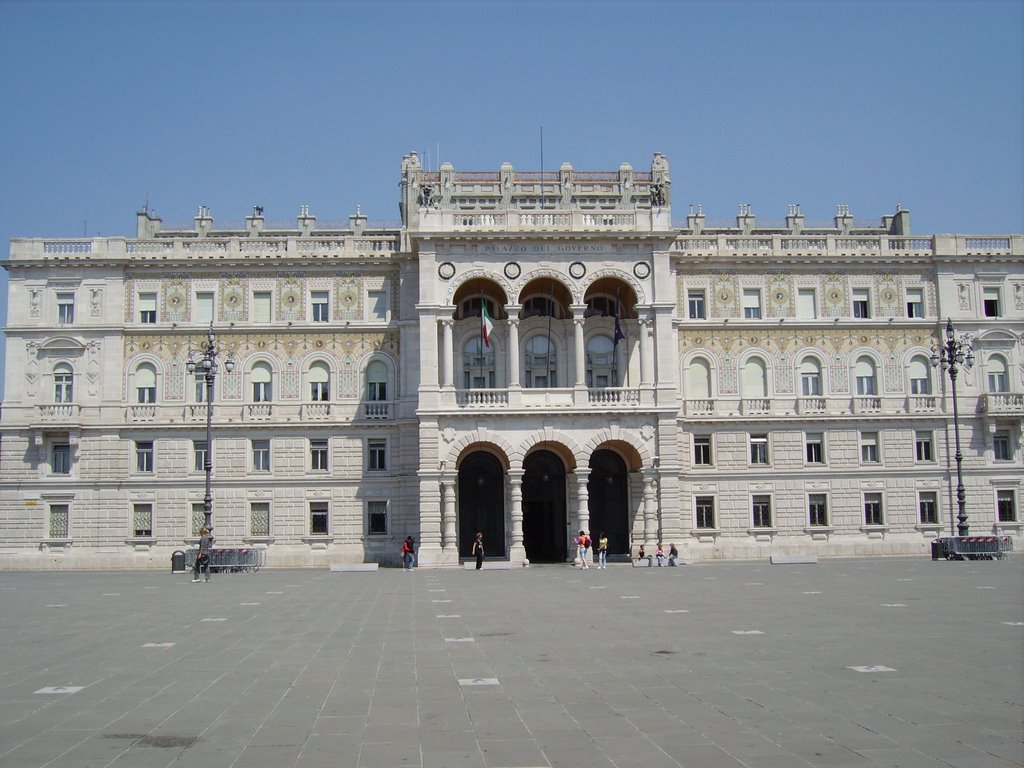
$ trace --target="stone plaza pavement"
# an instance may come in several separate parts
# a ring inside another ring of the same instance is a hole
[[[832,560],[803,565],[727,562],[658,569],[614,565],[603,571],[546,565],[517,571],[387,571],[364,573],[291,570],[215,576],[208,585],[166,572],[0,572],[0,768],[173,767],[505,768],[515,766],[734,768],[1008,766],[1024,764],[1024,556],[1001,562],[950,562],[916,558]]]

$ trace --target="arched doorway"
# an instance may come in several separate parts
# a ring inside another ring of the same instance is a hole
[[[526,557],[532,562],[565,562],[567,549],[565,469],[563,462],[555,453],[545,450],[538,450],[528,455],[524,462],[524,473],[522,485],[523,534]]]
[[[492,454],[479,450],[464,458],[459,465],[458,483],[459,557],[471,558],[472,543],[477,532],[483,532],[485,549],[488,558],[506,558],[505,544],[504,471],[501,462]]]
[[[628,502],[628,472],[626,464],[619,454],[610,450],[603,449],[593,452],[590,461],[590,473],[588,485],[591,536],[596,541],[603,530],[609,539],[608,553],[614,555],[630,553]]]

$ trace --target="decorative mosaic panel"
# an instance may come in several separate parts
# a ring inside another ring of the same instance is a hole
[[[1013,283],[1014,304],[1017,311],[1024,311],[1024,283],[1018,283]]]
[[[824,277],[822,281],[822,293],[823,297],[822,308],[822,317],[847,317],[850,313],[850,307],[848,295],[847,278],[842,274],[832,274]]]
[[[713,279],[710,300],[711,309],[710,316],[716,318],[736,317],[740,315],[739,304],[739,298],[737,284],[737,276],[733,273],[718,273],[713,275]]]
[[[793,394],[793,381],[794,381],[790,355],[786,351],[782,351],[776,355],[777,363],[773,366],[775,379],[774,386],[775,393],[780,394]]]
[[[242,399],[243,375],[239,367],[234,372],[221,374],[222,378],[221,383],[222,388],[221,393],[222,398],[226,400],[238,400]]]
[[[185,322],[189,316],[190,308],[190,300],[189,279],[183,275],[172,275],[167,278],[161,291],[162,299],[161,315],[166,320],[172,322]]]
[[[766,317],[793,317],[795,313],[792,280],[791,275],[780,273],[768,274],[768,283],[766,293],[767,305]]]
[[[248,317],[248,280],[243,275],[230,275],[222,279],[219,292],[221,297],[220,310],[220,320],[226,322],[237,321],[245,321]]]
[[[350,354],[342,356],[339,380],[339,398],[356,397],[360,394],[359,378],[355,357]]]
[[[285,321],[301,321],[304,317],[305,311],[305,280],[299,275],[283,275],[277,284],[278,293],[277,298],[277,319]]]
[[[166,368],[167,374],[164,378],[164,398],[169,401],[180,401],[184,400],[184,384],[186,376],[186,369],[182,362],[179,358],[172,358]]]
[[[727,351],[722,354],[721,359],[722,364],[719,370],[719,393],[723,395],[738,394],[738,378],[735,366],[735,360],[734,355]]]
[[[289,357],[284,362],[281,377],[281,397],[285,399],[294,399],[301,397],[301,374],[299,368],[298,361],[293,357]]]
[[[883,370],[884,388],[883,392],[890,393],[898,393],[903,391],[903,369],[895,352],[890,350],[884,360]]]
[[[899,276],[892,274],[880,274],[875,276],[874,292],[876,297],[876,306],[874,314],[878,317],[905,317],[905,304],[903,300],[902,282]]]
[[[337,304],[335,310],[336,317],[340,320],[360,320],[362,316],[362,285],[359,279],[351,277],[338,278],[335,295]]]
[[[836,394],[849,392],[849,373],[846,362],[845,356],[837,352],[832,357],[832,362],[830,366],[831,382],[831,391]]]

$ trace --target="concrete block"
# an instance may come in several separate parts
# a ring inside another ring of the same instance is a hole
[[[816,564],[818,560],[817,554],[797,554],[795,555],[771,555],[770,560],[771,564]]]
[[[330,564],[330,572],[376,572],[378,569],[378,563],[342,563],[340,564]]]

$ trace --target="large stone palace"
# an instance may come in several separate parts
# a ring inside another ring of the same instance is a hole
[[[782,221],[760,225],[747,204],[732,223],[711,225],[699,207],[674,224],[669,162],[656,153],[648,170],[520,172],[505,164],[496,172],[428,171],[414,153],[401,160],[401,224],[374,228],[360,211],[344,225],[322,226],[305,205],[293,223],[272,225],[257,206],[243,224],[218,227],[205,206],[188,225],[169,226],[147,209],[137,214],[136,238],[13,239],[10,250],[5,400],[0,421],[0,568],[167,568],[172,553],[195,542],[204,517],[207,471],[217,544],[265,549],[269,566],[320,566],[349,562],[398,563],[401,540],[416,537],[420,566],[457,566],[481,531],[489,558],[521,563],[573,561],[575,532],[607,533],[613,556],[674,542],[685,561],[811,553],[822,557],[927,553],[932,539],[956,531],[956,433],[959,429],[969,533],[1020,536],[1024,400],[1024,235],[911,235],[909,211],[899,209],[865,226],[843,205],[826,225],[809,224],[794,204]],[[950,375],[935,363],[949,322],[969,353],[958,366],[956,421]],[[211,387],[197,359],[212,334],[218,367]]]

